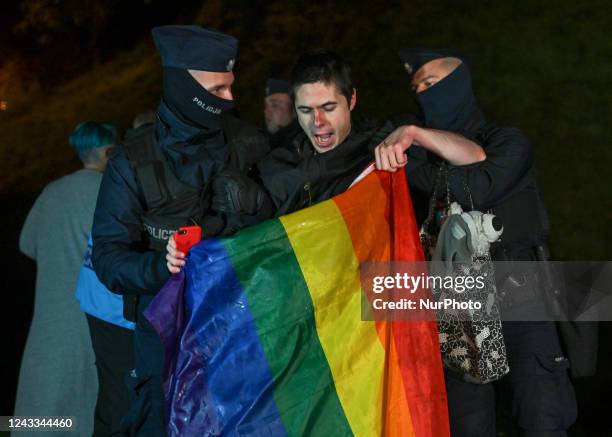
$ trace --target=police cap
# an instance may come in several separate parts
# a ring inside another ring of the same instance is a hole
[[[291,87],[289,82],[281,79],[269,78],[266,83],[265,95],[268,96],[275,93],[281,93],[290,94]]]
[[[414,75],[424,64],[436,59],[448,57],[455,57],[467,63],[466,57],[458,51],[451,49],[412,48],[408,49],[399,50],[399,57],[405,69],[410,76]]]
[[[220,32],[195,25],[168,25],[153,28],[152,35],[154,42],[160,53],[163,67],[168,67],[218,72],[227,72],[232,70],[235,60],[238,43],[237,39],[233,37]]]

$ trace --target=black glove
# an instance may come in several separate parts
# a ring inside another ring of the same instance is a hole
[[[213,192],[211,208],[215,211],[230,214],[241,214],[254,215],[261,211],[268,201],[268,196],[261,186],[254,182],[250,178],[235,170],[224,170],[214,178],[212,188]]]

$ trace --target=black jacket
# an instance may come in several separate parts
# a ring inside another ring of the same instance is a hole
[[[271,149],[273,150],[279,147],[291,147],[293,140],[296,136],[302,132],[302,130],[296,118],[288,125],[279,129],[278,131],[273,134],[268,134],[269,141]]]
[[[487,156],[484,161],[466,166],[448,166],[448,177],[451,199],[459,202],[463,208],[469,210],[472,206],[468,195],[471,195],[475,209],[483,211],[493,211],[504,223],[504,231],[501,241],[492,247],[492,252],[502,245],[516,252],[545,243],[549,228],[547,216],[535,176],[532,145],[524,134],[517,128],[488,125],[483,123],[472,135],[471,139],[482,146]],[[426,213],[422,205],[427,205],[433,191],[441,160],[421,147],[413,146],[408,151],[409,160],[406,170],[415,204],[421,207],[415,208],[419,221],[423,220]],[[438,196],[442,198],[445,194],[445,184],[443,183]]]
[[[495,261],[531,261],[539,259],[534,250],[534,246],[545,246],[549,230],[548,217],[535,174],[532,144],[518,128],[488,125],[483,121],[470,137],[484,148],[487,156],[484,161],[466,166],[449,166],[449,186],[452,198],[460,202],[464,209],[471,207],[465,186],[469,187],[475,208],[482,211],[490,210],[502,220],[504,229],[501,239],[491,245],[491,255]],[[597,360],[597,323],[583,322],[562,322],[558,324],[564,348],[570,359],[573,377],[589,376],[595,373]],[[422,221],[427,214],[427,206],[433,189],[441,160],[419,147],[410,147],[409,152],[409,162],[406,169],[417,216]],[[503,278],[504,272],[496,271],[497,278]],[[438,193],[438,198],[444,197],[444,193]]]
[[[316,152],[306,134],[302,132],[295,137],[290,147],[283,147],[275,149],[263,160],[258,165],[263,184],[277,207],[277,216],[286,214],[328,199],[346,190],[357,176],[374,160],[373,150],[388,134],[393,127],[389,124],[379,129],[373,121],[364,121],[353,124],[351,132],[344,142],[332,150],[322,154]]]
[[[125,148],[118,146],[110,159],[102,181],[92,229],[93,247],[92,261],[98,277],[111,291],[121,294],[154,295],[169,277],[164,252],[150,249],[142,220],[146,207],[145,199],[141,185],[137,179],[134,165],[128,158]],[[162,103],[156,128],[156,138],[176,176],[186,184],[202,188],[212,180],[217,173],[228,165],[232,154],[236,155],[237,167],[247,173],[251,167],[268,152],[267,142],[252,129],[245,129],[246,135],[240,135],[228,148],[228,132],[204,132],[180,121]],[[252,224],[267,217],[252,217],[244,221],[244,225]],[[232,125],[237,127],[240,123],[235,121]]]

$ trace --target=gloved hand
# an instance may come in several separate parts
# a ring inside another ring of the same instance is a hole
[[[224,170],[214,178],[212,188],[213,192],[211,208],[215,211],[230,214],[241,214],[254,215],[260,211],[265,205],[268,198],[267,194],[262,187],[248,177],[237,171],[233,170]]]

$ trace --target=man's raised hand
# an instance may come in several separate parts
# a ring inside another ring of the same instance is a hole
[[[375,149],[376,169],[394,172],[406,165],[408,161],[405,152],[413,143],[414,137],[413,126],[401,126],[395,130],[381,143]]]

